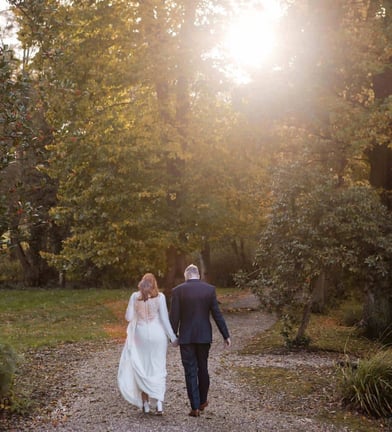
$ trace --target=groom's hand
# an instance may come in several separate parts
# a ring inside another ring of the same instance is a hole
[[[224,339],[226,340],[224,341],[225,347],[231,347],[231,340],[230,338],[226,338],[228,339]]]

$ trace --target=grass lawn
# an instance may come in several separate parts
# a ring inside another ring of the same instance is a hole
[[[309,350],[316,351],[322,351],[346,354],[351,357],[362,357],[377,351],[380,347],[380,344],[371,341],[361,335],[355,327],[346,326],[339,323],[338,319],[329,315],[312,315],[307,333],[311,340]],[[243,354],[250,354],[272,352],[284,349],[284,341],[281,332],[282,327],[279,321],[274,326],[267,331],[259,334],[253,338],[243,350]]]
[[[11,344],[18,351],[45,346],[53,346],[60,343],[100,339],[125,334],[126,323],[124,317],[125,311],[130,294],[130,289],[87,289],[83,290],[59,289],[32,289],[30,290],[0,290],[0,342]]]

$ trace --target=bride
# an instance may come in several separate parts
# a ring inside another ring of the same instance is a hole
[[[123,397],[132,404],[143,409],[144,414],[150,412],[150,399],[156,400],[156,413],[162,416],[164,396],[166,388],[166,358],[168,339],[176,345],[177,340],[169,321],[165,295],[159,292],[157,282],[153,274],[147,272],[138,285],[138,291],[131,295],[125,317],[128,322],[126,341],[121,354],[118,372],[118,386]]]

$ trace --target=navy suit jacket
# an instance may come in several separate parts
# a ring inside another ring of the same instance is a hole
[[[229,333],[225,321],[221,312],[217,301],[215,287],[204,282],[198,279],[191,279],[174,288],[172,294],[170,313],[170,321],[174,332],[179,336],[179,344],[204,343],[212,343],[212,329],[210,319],[210,313],[224,339],[229,338]]]

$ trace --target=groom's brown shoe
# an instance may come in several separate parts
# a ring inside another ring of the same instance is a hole
[[[195,409],[195,410],[192,409],[189,413],[188,415],[192,417],[198,417],[200,416],[200,412],[199,409]]]
[[[205,402],[200,405],[200,411],[203,411],[208,405],[208,401]]]

